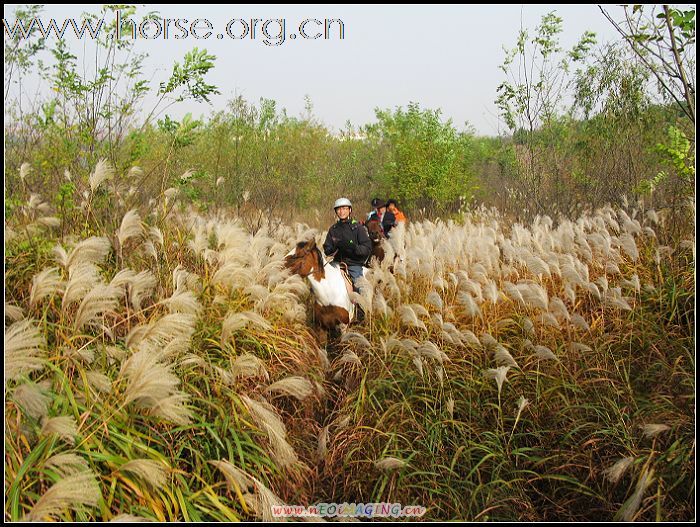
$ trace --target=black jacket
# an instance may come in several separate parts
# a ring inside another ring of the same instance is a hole
[[[337,251],[334,260],[344,262],[349,265],[365,265],[372,251],[372,244],[365,226],[353,219],[349,219],[344,221],[339,220],[329,228],[323,247],[325,255],[330,255]]]
[[[390,210],[386,210],[382,218],[382,225],[384,233],[387,237],[393,227],[396,226],[396,219],[394,214]]]

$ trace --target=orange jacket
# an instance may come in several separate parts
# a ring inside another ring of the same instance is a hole
[[[397,209],[394,213],[396,222],[399,223],[397,222],[407,223],[407,219],[403,212]]]

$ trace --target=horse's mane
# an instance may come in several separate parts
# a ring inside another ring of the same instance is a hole
[[[320,272],[323,272],[324,266],[325,266],[322,255],[321,251],[316,246],[315,248],[316,255],[317,259],[317,262],[318,268]]]

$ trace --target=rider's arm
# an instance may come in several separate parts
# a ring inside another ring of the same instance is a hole
[[[355,251],[357,256],[363,258],[368,259],[372,251],[372,243],[368,235],[367,227],[363,226],[360,226],[357,231],[357,240],[358,242]]]
[[[325,241],[323,245],[323,249],[326,256],[333,254],[337,249],[333,240],[330,229],[329,228]]]

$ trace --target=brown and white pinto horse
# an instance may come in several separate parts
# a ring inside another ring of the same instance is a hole
[[[382,246],[385,237],[380,222],[375,219],[365,222],[369,237],[372,243],[372,251],[370,257],[376,257],[379,263],[381,263],[385,256],[385,252]]]
[[[316,245],[315,241],[312,239],[306,242],[297,243],[296,248],[285,257],[285,265],[291,272],[309,280],[315,296],[314,311],[314,318],[323,330],[332,331],[341,330],[351,322],[354,316],[354,305],[349,296],[353,286],[349,286],[340,269],[335,265],[325,263],[321,252]]]

